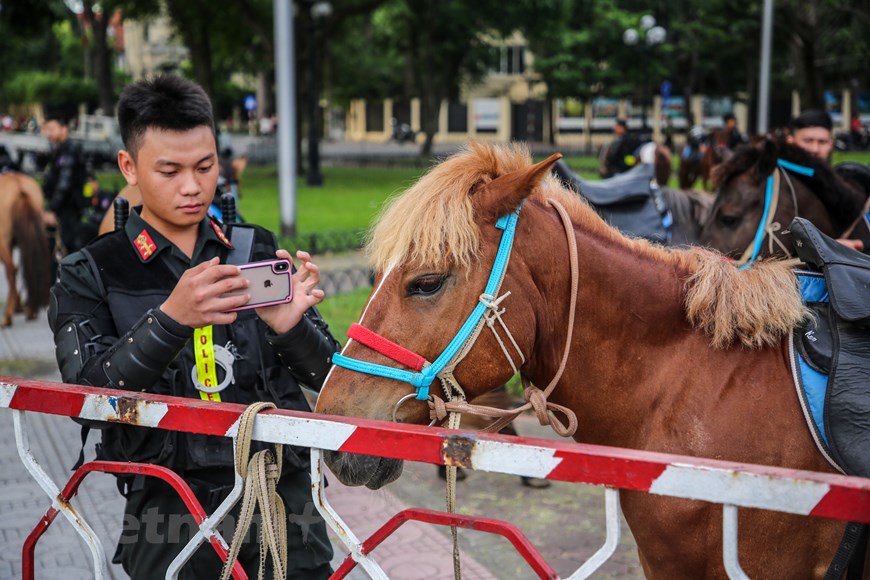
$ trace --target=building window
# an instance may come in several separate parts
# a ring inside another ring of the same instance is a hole
[[[522,75],[525,71],[525,46],[514,45],[512,46],[497,46],[491,47],[487,65],[487,69],[490,74],[499,75]]]

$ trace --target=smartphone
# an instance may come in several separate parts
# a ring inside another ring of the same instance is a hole
[[[249,263],[240,266],[242,276],[250,282],[249,288],[229,292],[224,296],[232,296],[246,294],[250,294],[250,299],[247,303],[231,310],[236,311],[273,305],[292,301],[292,291],[291,266],[289,260],[275,260]]]

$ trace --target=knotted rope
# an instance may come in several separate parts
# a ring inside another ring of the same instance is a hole
[[[221,574],[221,580],[228,580],[244,539],[251,525],[255,509],[259,505],[262,521],[259,537],[259,553],[260,557],[258,579],[264,580],[266,558],[271,553],[275,580],[285,579],[288,564],[287,551],[286,513],[284,504],[277,492],[277,483],[281,476],[283,452],[283,445],[276,443],[274,454],[270,449],[261,450],[250,456],[251,439],[256,415],[263,410],[276,407],[274,403],[258,402],[250,405],[241,416],[237,437],[235,462],[237,471],[244,482],[244,491],[241,510],[228,555]]]

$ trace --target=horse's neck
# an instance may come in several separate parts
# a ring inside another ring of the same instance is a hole
[[[576,232],[580,252],[579,277],[580,281],[569,364],[552,399],[573,409],[578,413],[582,433],[584,424],[595,423],[593,438],[583,437],[587,441],[638,447],[637,442],[627,439],[638,431],[627,427],[649,411],[667,384],[659,370],[666,348],[668,357],[698,357],[697,349],[704,346],[697,333],[689,328],[682,305],[682,280],[675,267],[637,253],[611,240],[604,240],[587,232]],[[567,251],[555,275],[561,279],[550,287],[554,289],[543,299],[547,302],[539,328],[553,329],[553,336],[539,338],[538,345],[545,345],[535,355],[530,375],[534,383],[542,386],[549,383],[558,365],[564,345],[569,293],[562,290],[570,284]],[[554,272],[537,272],[537,280],[552,279]]]

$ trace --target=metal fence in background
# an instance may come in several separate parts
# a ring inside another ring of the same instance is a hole
[[[338,253],[356,250],[362,248],[365,230],[337,230],[298,235],[294,237],[285,237],[280,239],[281,247],[288,248],[291,252],[298,249],[306,251],[313,255],[317,255],[330,252]]]
[[[332,295],[351,292],[359,288],[372,286],[374,274],[369,268],[362,266],[338,270],[322,271],[319,287],[323,289],[327,296]]]

